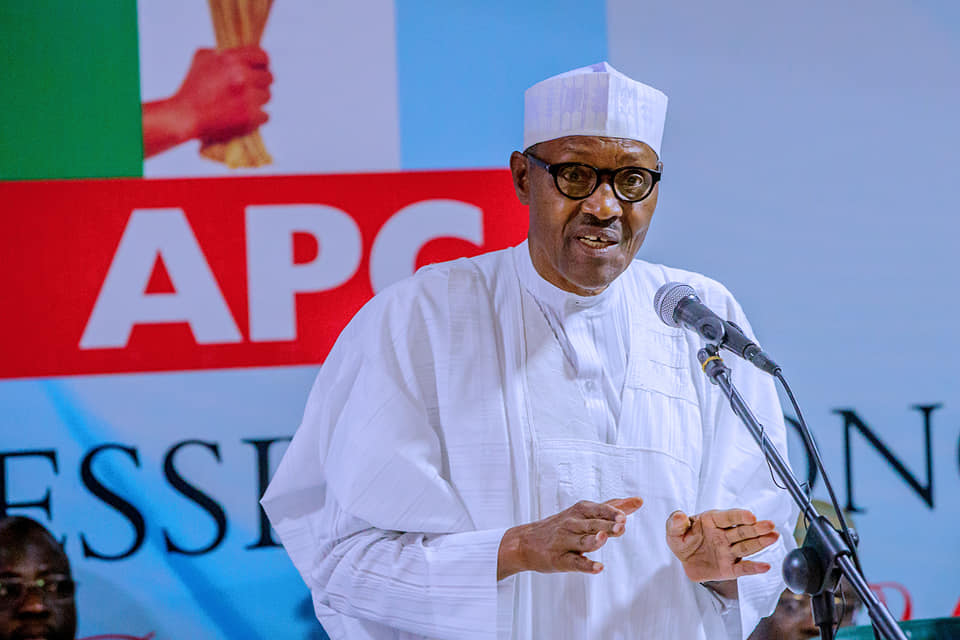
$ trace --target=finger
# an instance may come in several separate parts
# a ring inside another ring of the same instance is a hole
[[[602,519],[584,519],[582,520],[575,520],[570,523],[569,530],[574,533],[583,534],[585,533],[594,534],[602,531],[612,536],[617,536],[621,535],[625,529],[625,523]]]
[[[263,49],[256,45],[247,45],[228,50],[228,53],[247,64],[256,67],[266,67],[269,63],[269,58],[267,54]]]
[[[721,528],[727,528],[744,525],[751,525],[756,522],[756,518],[752,512],[744,509],[730,509],[728,510],[719,510],[708,512],[712,517],[715,524]]]
[[[666,534],[670,537],[680,537],[692,526],[692,520],[683,512],[678,510],[673,512],[668,518],[666,522]]]
[[[611,506],[623,512],[624,514],[629,515],[635,512],[643,505],[643,499],[637,496],[632,497],[608,500],[604,504]]]
[[[776,527],[772,521],[766,520],[750,525],[744,525],[723,530],[724,536],[730,544],[734,544],[740,541],[765,535],[774,531]]]
[[[266,123],[269,119],[268,114],[262,110],[257,110],[253,115],[251,121],[251,125],[253,129],[254,129]]]
[[[681,559],[685,558],[697,550],[704,542],[703,527],[697,523],[696,517],[691,518],[680,512],[676,512],[668,518],[666,540],[669,548]]]
[[[770,570],[771,565],[767,563],[750,561],[745,560],[737,563],[733,566],[734,570],[734,576],[739,577],[764,573]]]
[[[211,57],[216,55],[216,51],[211,48],[199,48],[194,52],[193,59],[193,63],[197,63],[199,61],[203,61]]]
[[[602,571],[603,567],[602,563],[596,562],[578,553],[570,552],[563,555],[561,559],[558,568],[560,571],[577,572],[596,574]]]
[[[251,89],[249,93],[249,98],[254,105],[260,106],[266,104],[269,100],[271,96],[269,91],[265,89]]]
[[[250,69],[247,74],[250,85],[258,88],[265,89],[271,85],[274,79],[273,74],[265,69]]]
[[[577,503],[572,509],[586,519],[601,519],[613,521],[625,522],[627,516],[621,510],[606,503],[602,504],[584,500]]]
[[[575,534],[570,534],[564,538],[564,546],[569,550],[584,553],[595,551],[602,547],[608,538],[607,534],[603,531],[593,534],[584,533],[579,535]]]
[[[731,549],[736,557],[740,558],[751,555],[775,543],[779,537],[779,533],[775,532],[757,537],[744,540],[735,544],[731,545]]]

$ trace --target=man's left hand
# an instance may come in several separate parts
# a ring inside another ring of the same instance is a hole
[[[669,548],[681,562],[688,579],[698,582],[731,580],[742,576],[763,573],[770,569],[770,564],[741,559],[772,545],[779,537],[773,522],[768,520],[758,521],[751,511],[741,509],[711,510],[698,515],[688,516],[681,511],[675,511],[666,521],[666,538]]]

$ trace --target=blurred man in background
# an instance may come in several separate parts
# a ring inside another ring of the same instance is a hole
[[[814,623],[810,596],[803,594],[798,595],[787,589],[781,594],[776,608],[772,615],[762,619],[748,640],[801,640],[818,637],[821,633]],[[835,611],[840,620],[840,627],[852,626],[862,603],[853,587],[846,579],[842,579],[835,597]],[[814,500],[813,504],[818,513],[827,516],[833,526],[839,528],[840,524],[832,505],[824,501]],[[802,544],[807,531],[802,514],[794,534],[798,545]],[[853,526],[851,515],[845,511],[844,516],[849,526]]]
[[[0,640],[22,640],[33,639],[56,640],[74,640],[77,622],[74,596],[75,584],[72,578],[69,562],[61,546],[42,525],[27,517],[13,516],[0,519]]]

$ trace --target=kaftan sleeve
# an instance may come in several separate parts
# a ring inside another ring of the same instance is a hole
[[[772,614],[780,594],[785,587],[781,572],[782,562],[787,552],[794,548],[793,533],[798,511],[787,491],[779,486],[758,445],[733,411],[721,390],[702,378],[705,461],[700,483],[704,509],[746,508],[760,519],[772,520],[781,536],[775,544],[754,555],[749,559],[770,563],[770,572],[738,578],[738,600],[723,611],[725,625],[732,637],[747,638],[761,618]],[[733,355],[723,358],[731,370],[731,379],[763,426],[766,434],[787,462],[786,428],[773,378]],[[730,321],[735,322],[753,339],[753,332],[740,306],[723,286],[711,282],[712,287],[706,285],[705,303]]]
[[[376,299],[362,311],[343,333],[320,372],[308,400],[304,418],[262,501],[283,545],[310,589],[318,618],[332,638],[497,638],[499,627],[509,633],[512,611],[512,580],[497,582],[497,556],[504,529],[475,530],[470,515],[449,479],[436,402],[434,352],[443,331],[430,307],[408,305],[402,295]]]
[[[394,637],[387,630],[403,630],[418,637],[441,638],[498,638],[498,597],[501,591],[512,601],[508,583],[496,584],[497,554],[503,529],[442,534],[404,533],[368,528],[345,538],[330,541],[319,549],[307,580],[318,616],[332,637],[357,638],[359,628],[370,638]],[[509,622],[503,631],[509,636]],[[338,626],[344,633],[334,635]]]

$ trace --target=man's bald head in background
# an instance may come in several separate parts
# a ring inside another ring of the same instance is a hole
[[[0,519],[0,640],[25,640],[29,638],[42,638],[46,640],[73,640],[76,632],[76,610],[73,592],[73,583],[68,559],[58,541],[39,523],[26,517],[13,516]]]

